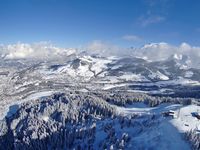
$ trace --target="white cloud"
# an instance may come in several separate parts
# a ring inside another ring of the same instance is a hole
[[[143,16],[139,18],[139,21],[142,27],[145,27],[150,25],[153,24],[159,23],[165,21],[165,17],[161,16],[157,16],[159,15],[155,16],[151,15],[146,17]]]
[[[75,52],[75,49],[65,49],[56,47],[49,43],[45,42],[39,42],[41,43],[28,44],[24,43],[20,43],[8,45],[4,45],[0,46],[0,52],[1,56],[6,58],[7,59],[22,59],[26,58],[39,59],[47,59],[59,57],[66,56],[71,54]]]
[[[184,58],[181,56],[187,56],[191,61],[191,67],[196,67],[200,66],[200,47],[198,47],[192,46],[187,43],[182,43],[178,46],[171,45],[167,43],[162,42],[160,43],[155,43],[147,44],[140,48],[124,48],[108,43],[100,41],[94,41],[85,46],[85,48],[89,53],[94,54],[99,54],[103,56],[107,56],[116,55],[120,56],[123,55],[129,55],[127,56],[133,55],[133,56],[145,58],[151,61],[156,61],[165,60],[174,55],[178,58]],[[44,42],[40,43],[30,44],[20,43],[9,45],[0,45],[0,56],[1,56],[7,59],[22,59],[26,58],[31,59],[58,59],[69,55],[77,52],[77,49],[67,49],[56,47],[49,43]],[[81,52],[83,49],[80,49]]]
[[[136,41],[140,41],[142,39],[138,36],[134,35],[125,35],[121,38],[128,41],[134,41],[132,42]]]
[[[169,6],[168,5],[169,2],[173,3],[169,0],[146,0],[144,1],[147,6],[152,7],[156,7],[160,6],[160,9],[164,9],[162,8],[165,7]],[[167,5],[167,6],[166,6],[166,5]]]
[[[180,56],[187,56],[192,62],[191,67],[196,67],[200,65],[200,47],[198,47],[192,46],[186,43],[183,43],[178,46],[174,46],[167,43],[161,42],[163,43],[153,43],[144,45],[142,48],[135,49],[134,54],[134,56],[140,57],[144,57],[148,59],[148,60],[155,61],[165,60],[173,56],[173,55]]]
[[[86,46],[86,50],[90,53],[95,54],[100,54],[105,56],[108,55],[117,55],[115,54],[119,53],[120,49],[118,46],[108,43],[100,41],[101,40],[96,40],[94,41],[93,41]]]

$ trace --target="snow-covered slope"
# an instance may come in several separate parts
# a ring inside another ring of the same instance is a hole
[[[13,60],[4,58],[0,60],[0,128],[0,150],[4,145],[4,149],[37,149],[38,146],[41,149],[54,149],[55,147],[59,149],[190,149],[191,145],[199,144],[197,138],[199,130],[199,121],[193,114],[199,112],[200,84],[200,70],[197,68],[192,68],[190,64],[190,58],[180,54],[171,55],[166,60],[152,61],[138,57],[129,56],[123,57],[102,57],[98,55],[90,55],[86,53],[68,55],[61,59],[47,60],[42,61],[29,59],[19,59]],[[162,114],[172,110],[177,118],[166,117]],[[185,139],[183,135],[188,134],[193,137],[192,140]],[[165,43],[160,47],[165,48]]]
[[[81,79],[83,80],[87,80],[87,81],[93,77],[97,76],[104,76],[104,72],[107,68],[107,64],[109,64],[113,60],[110,58],[94,57],[87,55],[83,55],[85,56],[76,56],[73,60],[69,61],[64,64],[55,66],[54,65],[49,68],[46,69],[48,70],[42,70],[41,73],[51,74],[55,74],[55,75],[59,74],[63,74],[71,76],[73,78]]]
[[[193,115],[196,113],[200,113],[200,106],[192,105],[188,105],[190,106],[186,106],[181,108],[176,111],[176,113],[178,117],[176,119],[172,119],[171,122],[180,132],[187,132],[191,130],[196,130],[197,134],[199,132],[200,128],[200,124],[199,119],[198,119]]]

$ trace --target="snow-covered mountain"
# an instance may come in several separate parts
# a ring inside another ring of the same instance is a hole
[[[131,85],[138,84],[142,86],[163,86],[165,87],[171,85],[199,85],[200,78],[198,77],[200,69],[194,68],[189,67],[190,60],[185,56],[179,55],[181,56],[174,55],[167,59],[162,61],[153,61],[155,62],[145,60],[145,59],[133,57],[109,57],[91,56],[87,54],[85,55],[77,55],[70,59],[60,63],[54,64],[53,65],[48,63],[40,65],[35,71],[40,73],[43,77],[52,78],[60,76],[70,79],[77,82],[82,82],[94,84],[99,84],[98,88],[105,89],[105,86],[109,85],[112,87],[124,85],[126,87]]]
[[[148,53],[143,57],[138,54],[127,56],[111,56],[107,57],[99,55],[91,55],[86,52],[79,53],[74,51],[72,53],[68,53],[62,57],[60,51],[58,56],[53,59],[45,59],[21,58],[9,59],[3,56],[0,60],[0,119],[0,149],[164,149],[190,149],[192,145],[194,149],[199,149],[199,130],[200,125],[198,119],[195,115],[199,113],[200,109],[200,91],[200,69],[193,66],[193,61],[190,56],[178,53],[171,54],[165,59],[152,61]],[[164,43],[160,45],[153,44],[144,46],[143,49],[156,48],[168,48],[168,45]]]

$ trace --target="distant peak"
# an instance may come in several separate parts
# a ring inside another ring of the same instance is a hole
[[[183,59],[183,55],[181,54],[177,54],[176,52],[173,56],[174,59],[181,60]]]

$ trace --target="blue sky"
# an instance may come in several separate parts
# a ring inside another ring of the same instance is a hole
[[[146,43],[157,42],[165,42],[176,45],[185,42],[196,46],[200,46],[200,0],[0,0],[0,43],[5,44],[20,42],[31,43],[43,41],[49,41],[57,45],[67,47],[78,47],[97,40],[125,47],[136,46],[140,46]]]

